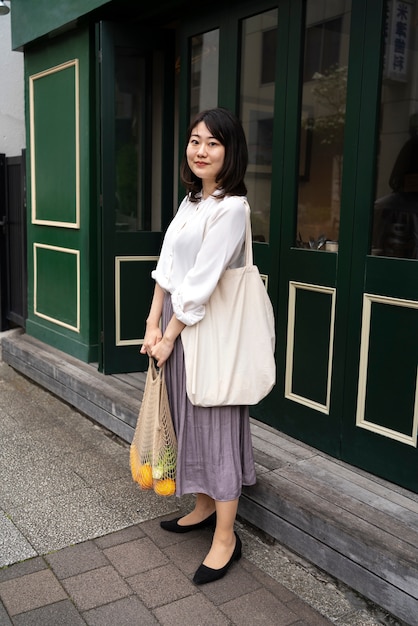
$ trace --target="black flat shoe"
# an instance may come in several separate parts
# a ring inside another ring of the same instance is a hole
[[[182,518],[180,517],[176,518],[172,520],[165,520],[160,522],[161,528],[165,530],[170,532],[181,533],[186,533],[191,531],[200,529],[211,526],[214,527],[216,523],[216,511],[207,518],[199,523],[181,526],[177,522]]]
[[[217,569],[213,569],[206,566],[202,563],[197,570],[193,578],[193,582],[197,585],[205,584],[216,581],[224,576],[234,561],[236,561],[240,559],[242,555],[242,543],[238,534],[234,531],[236,538],[236,543],[231,558],[224,567]]]

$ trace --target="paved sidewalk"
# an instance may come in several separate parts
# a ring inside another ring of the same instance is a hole
[[[233,566],[224,579],[201,587],[195,586],[190,579],[209,548],[211,536],[210,530],[177,535],[161,530],[159,521],[191,509],[194,497],[162,498],[150,492],[141,492],[130,478],[128,446],[55,397],[0,362],[0,626],[76,626],[83,624],[94,626],[178,625],[185,626],[321,625],[334,624],[357,626],[400,623],[311,565],[243,523],[237,521],[237,529],[243,541],[243,558]]]

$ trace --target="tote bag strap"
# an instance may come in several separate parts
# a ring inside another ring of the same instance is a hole
[[[248,202],[245,198],[244,202],[246,209],[246,223],[245,246],[245,266],[253,266],[253,258],[252,237],[251,220],[250,211],[250,207]]]

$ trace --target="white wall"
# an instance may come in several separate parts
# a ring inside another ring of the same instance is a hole
[[[24,97],[24,65],[23,53],[11,51],[11,24],[10,13],[4,16],[0,16],[0,153],[4,153],[8,156],[18,156],[25,147]]]

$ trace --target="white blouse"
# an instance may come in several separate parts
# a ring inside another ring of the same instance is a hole
[[[209,299],[225,269],[242,266],[244,262],[244,248],[247,210],[249,210],[246,198],[241,196],[228,196],[220,200],[213,196],[198,202],[191,202],[186,195],[166,232],[156,269],[152,272],[152,276],[162,289],[170,293],[175,316],[186,325],[193,325],[205,316],[205,304]]]

